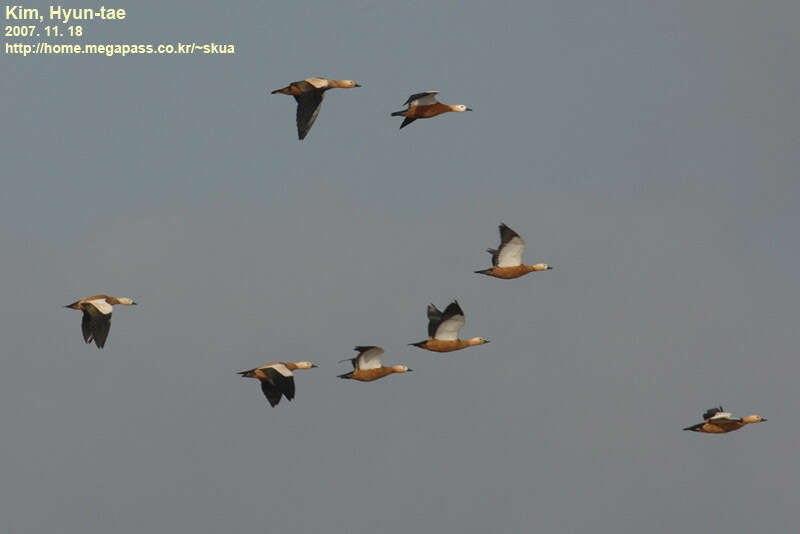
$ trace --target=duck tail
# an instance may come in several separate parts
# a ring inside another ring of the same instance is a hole
[[[352,372],[349,372],[341,375],[337,375],[338,377],[339,378],[344,379],[348,379],[352,378]]]
[[[490,271],[493,269],[486,269],[482,270],[474,271],[474,273],[479,274],[490,275]]]
[[[422,341],[414,343],[409,343],[409,346],[414,346],[420,348],[424,348],[424,346],[427,342],[427,340],[423,341]]]

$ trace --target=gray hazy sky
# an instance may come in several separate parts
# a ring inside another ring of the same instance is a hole
[[[88,42],[231,42],[235,56],[157,57],[3,57],[0,298],[2,462],[0,529],[15,533],[488,533],[788,533],[800,522],[798,275],[800,259],[800,93],[798,1],[700,1],[372,2],[127,2],[128,20],[118,23],[86,23]],[[444,356],[406,346],[426,336],[426,304],[444,305],[455,296],[466,311],[465,337],[486,336],[493,343]],[[356,79],[364,88],[330,92],[305,142],[296,140],[294,100],[269,91],[311,75]],[[502,220],[521,233],[529,245],[525,260],[553,263],[557,269],[508,282],[481,277]],[[80,314],[60,306],[100,291],[138,299],[139,307],[116,310],[108,343],[102,352],[80,340]],[[284,359],[317,361],[321,367],[299,374],[295,401],[270,410],[255,381],[240,379],[234,371]],[[386,363],[406,363],[417,371],[365,385],[336,379],[355,344],[383,345]],[[442,102],[471,105],[475,113],[447,115],[399,130],[400,119],[388,117],[413,91],[439,89]],[[759,412],[771,421],[721,438],[680,431],[717,402],[739,415]]]

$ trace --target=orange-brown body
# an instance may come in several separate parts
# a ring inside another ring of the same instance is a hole
[[[726,433],[737,430],[746,425],[746,423],[739,421],[732,421],[734,422],[714,423],[705,423],[696,431],[706,433],[713,433],[717,434]]]
[[[301,362],[297,363],[293,362],[286,362],[276,361],[265,364],[258,368],[253,369],[249,371],[241,372],[242,376],[261,379],[270,379],[269,375],[266,371],[270,366],[277,365],[283,365],[290,371],[294,371],[300,369],[306,369],[317,366],[308,362]]]
[[[314,89],[313,87],[307,88],[304,91],[304,87],[297,83],[293,83],[288,86],[274,91],[273,90],[272,94],[282,94],[294,96],[299,96]]]
[[[282,94],[294,96],[298,96],[315,91],[324,91],[336,87],[347,88],[358,87],[359,85],[349,80],[333,80],[322,78],[309,78],[304,80],[293,82],[283,88],[272,91],[272,94]]]
[[[525,275],[531,272],[538,271],[547,270],[547,266],[537,265],[518,265],[520,266],[506,267],[494,267],[486,270],[476,271],[477,273],[503,279],[514,279]]]
[[[455,111],[453,106],[448,105],[437,102],[435,104],[423,106],[415,106],[397,113],[395,115],[418,119],[419,118],[430,118],[448,112]]]
[[[90,301],[103,299],[109,304],[113,305],[116,304],[121,304],[118,298],[109,296],[104,294],[99,294],[79,300],[65,307],[75,309],[83,309],[83,305]]]
[[[369,382],[374,381],[396,372],[405,372],[389,366],[383,366],[378,368],[365,370],[355,370],[340,377],[365,382]]]
[[[292,370],[298,369],[296,365],[292,363],[282,362],[271,362],[260,367],[243,373],[242,376],[260,379],[264,379],[269,380],[271,379],[266,370],[269,366],[277,364],[283,364],[287,369]]]
[[[439,340],[432,338],[426,340],[412,345],[430,351],[444,353],[463,349],[477,344],[475,343],[471,343],[467,340]]]
[[[749,415],[740,419],[716,418],[711,417],[707,418],[705,422],[694,425],[684,428],[684,430],[705,433],[721,434],[735,431],[747,425],[766,421],[768,419],[756,414],[754,415]]]

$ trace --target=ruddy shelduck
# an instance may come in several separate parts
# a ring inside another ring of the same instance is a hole
[[[274,407],[279,403],[282,395],[290,402],[295,396],[294,376],[293,371],[299,369],[310,369],[318,366],[308,361],[302,361],[300,362],[273,362],[250,370],[238,372],[242,377],[257,378],[261,383],[261,388],[270,405]]]
[[[429,320],[428,329],[428,340],[410,344],[420,348],[436,352],[449,352],[488,343],[489,341],[481,337],[476,337],[465,340],[458,339],[459,332],[465,324],[465,318],[464,313],[457,301],[453,300],[442,313],[435,305],[430,304],[427,309],[427,315]]]
[[[84,341],[88,344],[94,341],[96,345],[99,349],[104,347],[109,333],[111,318],[113,310],[113,305],[118,304],[128,306],[137,304],[131,299],[126,297],[118,298],[109,296],[104,294],[100,294],[79,300],[64,307],[72,309],[82,310],[83,313],[81,327]]]
[[[522,257],[525,250],[525,244],[519,234],[501,222],[499,229],[502,242],[497,250],[490,248],[486,251],[492,255],[493,268],[474,272],[502,279],[511,279],[520,277],[531,272],[551,270],[552,266],[542,263],[531,265],[522,265]]]
[[[356,346],[355,349],[359,354],[355,358],[351,358],[340,360],[340,363],[346,361],[350,361],[353,366],[353,371],[337,376],[343,379],[350,379],[365,382],[369,382],[377,380],[393,373],[404,373],[414,371],[404,365],[384,366],[381,360],[381,356],[384,352],[383,348],[376,346]]]
[[[346,88],[361,87],[361,85],[351,80],[335,80],[324,78],[307,78],[307,79],[294,82],[283,88],[272,91],[271,94],[283,94],[293,96],[297,103],[296,121],[299,139],[303,140],[313,125],[318,115],[326,91],[333,88]]]
[[[403,116],[405,118],[400,127],[401,129],[418,119],[434,117],[447,112],[459,112],[472,111],[472,109],[464,105],[449,105],[441,103],[436,100],[435,96],[440,91],[427,91],[411,95],[403,105],[407,105],[407,109],[391,113],[391,116]]]
[[[737,419],[729,412],[725,412],[722,406],[707,410],[702,416],[705,422],[690,426],[683,429],[684,430],[705,433],[719,434],[731,432],[739,429],[749,424],[757,423],[766,421],[768,420],[760,415],[751,415]]]

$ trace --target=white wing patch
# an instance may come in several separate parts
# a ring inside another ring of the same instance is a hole
[[[731,422],[736,420],[733,417],[732,413],[728,412],[719,412],[713,416],[709,420],[709,422],[715,422],[713,423],[722,422]]]
[[[515,236],[500,248],[497,261],[498,261],[498,267],[513,267],[521,265],[522,261],[522,257],[525,249],[525,244],[521,237]]]
[[[434,339],[445,341],[451,341],[459,339],[458,336],[460,330],[465,324],[465,317],[462,315],[455,315],[450,318],[440,323],[434,335]]]
[[[425,96],[412,101],[409,103],[409,107],[434,105],[433,104],[437,103],[435,96],[438,92],[437,91]]]
[[[98,311],[104,315],[112,314],[113,310],[112,305],[108,304],[105,299],[97,299],[86,302],[89,304],[93,305]]]
[[[264,366],[264,368],[272,368],[279,372],[282,376],[287,377],[292,377],[293,375],[292,371],[287,368],[284,364],[280,363],[270,364],[271,365]]]
[[[309,78],[305,80],[307,82],[313,86],[318,89],[324,88],[328,86],[328,80],[323,78]]]
[[[360,370],[365,370],[374,369],[382,367],[381,355],[385,352],[381,347],[375,347],[366,351],[357,357],[357,368]]]

